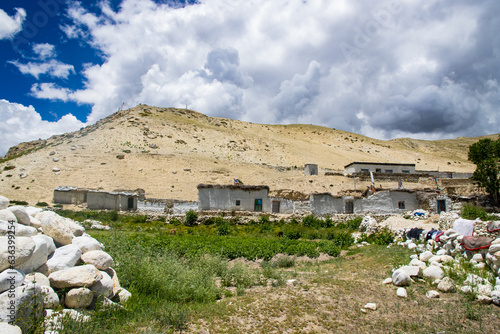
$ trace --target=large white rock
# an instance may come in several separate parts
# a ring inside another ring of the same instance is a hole
[[[75,265],[79,260],[82,254],[79,247],[70,243],[69,245],[64,246],[56,249],[47,261],[46,264],[48,268],[49,273],[52,273],[61,270],[67,269],[75,266]]]
[[[80,225],[71,219],[67,218],[65,218],[65,220],[67,224],[72,231],[73,235],[76,237],[82,236],[85,232],[85,231],[84,227]]]
[[[87,287],[92,285],[96,282],[102,279],[102,275],[100,271],[92,265],[84,265],[58,271],[50,274],[49,278],[52,287],[58,288],[79,287]]]
[[[30,216],[30,226],[31,226],[37,229],[41,230],[42,224],[41,226],[41,222],[35,218]]]
[[[10,236],[0,236],[0,271],[3,271],[8,268],[12,265],[16,267],[28,261],[32,254],[36,246],[34,241],[29,237],[15,237],[15,245],[12,245],[12,239]],[[14,255],[15,259],[11,258],[11,262],[9,262],[9,256],[11,256]],[[9,246],[9,239],[11,243]]]
[[[45,309],[53,309],[60,305],[60,301],[58,296],[53,289],[49,286],[41,286],[41,292],[43,296],[43,304]]]
[[[62,245],[66,245],[71,244],[72,240],[74,236],[73,231],[67,223],[65,218],[62,217],[53,212],[49,211],[44,211],[38,214],[37,214],[35,218],[40,221],[43,233],[53,238],[56,244]]]
[[[393,273],[392,278],[393,284],[397,286],[406,286],[411,284],[412,280],[408,273],[405,271],[401,269],[398,269]]]
[[[484,262],[483,255],[479,253],[477,253],[473,255],[472,260],[473,260],[479,263],[482,262]]]
[[[424,251],[426,252],[421,253],[419,257],[420,261],[426,262],[430,261],[428,260],[434,256],[432,252],[428,251]]]
[[[433,265],[430,266],[424,270],[423,269],[423,274],[424,278],[427,278],[431,280],[441,279],[445,276],[444,275],[443,269],[437,266]]]
[[[0,293],[2,293],[10,289],[13,289],[17,287],[21,286],[25,278],[25,274],[23,272],[16,269],[7,269],[0,273]]]
[[[81,248],[80,249],[82,253],[83,254],[90,251],[98,250],[102,250],[104,249],[104,245],[89,235],[85,234],[83,236],[75,237],[72,242],[72,244],[76,245]]]
[[[18,326],[12,325],[6,322],[0,322],[0,333],[5,334],[22,334],[22,331]]]
[[[38,230],[35,228],[31,226],[26,226],[18,223],[14,223],[12,224],[6,221],[2,220],[0,220],[0,235],[4,236],[12,232],[17,236],[33,236],[37,234]]]
[[[450,278],[448,277],[444,277],[438,285],[438,290],[446,293],[455,291],[456,289],[456,285],[454,281]]]
[[[69,308],[74,309],[86,308],[91,304],[93,299],[93,295],[92,291],[87,288],[76,288],[69,290],[65,297],[65,306]]]
[[[417,259],[413,259],[410,263],[410,266],[416,266],[421,268],[422,270],[426,268],[427,267],[426,263],[422,261]]]
[[[4,210],[0,210],[0,220],[6,221],[8,222],[13,221],[16,223],[17,223],[17,219],[13,212],[8,209],[2,209]]]
[[[5,197],[0,195],[0,210],[7,209],[10,203],[9,199]]]
[[[30,217],[27,212],[24,206],[13,206],[8,208],[15,216],[17,220],[18,223],[23,225],[30,226]]]
[[[81,260],[85,263],[94,265],[97,269],[101,270],[105,270],[109,268],[113,263],[113,260],[111,256],[105,252],[101,250],[94,250],[96,251],[91,251],[87,252],[81,256]]]
[[[44,211],[43,210],[43,209],[31,206],[28,206],[24,208],[28,214],[29,215],[34,218],[36,215]]]
[[[15,321],[25,332],[30,325],[34,318],[42,317],[43,311],[43,298],[40,287],[36,284],[28,284],[30,285],[25,285],[15,288],[13,294],[10,290],[0,294],[0,321],[8,322]]]
[[[102,277],[102,279],[98,281],[89,287],[90,290],[93,291],[96,296],[102,296],[111,298],[113,294],[113,281],[111,277],[104,271],[101,271]]]
[[[500,243],[496,244],[493,244],[489,247],[488,252],[491,254],[493,254],[499,251],[500,251]]]
[[[413,243],[409,243],[407,247],[408,247],[409,250],[413,250],[417,248],[417,245],[416,244],[412,242]]]
[[[27,274],[25,278],[26,280],[27,281],[35,283],[43,287],[44,286],[50,286],[50,282],[47,276],[43,275],[42,273],[34,272],[35,273],[31,273]]]
[[[417,278],[422,276],[422,270],[420,267],[416,266],[404,266],[399,269],[406,271],[410,277],[417,277]]]
[[[47,262],[48,256],[52,253],[55,246],[53,241],[50,237],[43,235],[37,235],[32,237],[32,239],[36,245],[32,255],[29,260],[18,267],[21,270],[25,273],[30,273],[32,272]]]

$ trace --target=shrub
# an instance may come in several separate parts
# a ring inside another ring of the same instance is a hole
[[[363,218],[361,217],[356,217],[356,218],[349,220],[346,222],[347,228],[353,229],[354,230],[358,230],[362,222]]]
[[[27,206],[28,204],[28,202],[24,201],[20,201],[12,200],[11,199],[10,204],[14,205]]]
[[[219,236],[224,236],[229,234],[230,233],[230,229],[229,224],[226,223],[219,226],[217,232]]]
[[[332,241],[333,245],[337,246],[341,248],[346,248],[354,244],[354,239],[351,234],[347,231],[339,231],[335,232],[330,232],[327,236],[327,240],[328,240]]]
[[[45,202],[38,202],[37,204],[36,202],[36,206],[45,207],[49,206],[49,204]]]
[[[190,211],[187,211],[185,216],[185,220],[184,224],[187,226],[193,226],[195,225],[198,218],[196,211],[192,210],[188,210]]]
[[[394,242],[394,235],[389,229],[385,228],[381,230],[369,235],[365,234],[362,235],[361,240],[361,241],[365,241],[372,244],[381,245],[388,245]]]
[[[293,230],[288,230],[283,233],[283,236],[288,239],[295,240],[300,238],[301,236],[301,232],[297,229],[291,229]]]
[[[302,219],[302,223],[304,226],[311,227],[321,227],[322,220],[317,218],[313,215],[307,215]]]
[[[475,219],[479,218],[483,221],[491,220],[495,220],[496,218],[495,216],[489,215],[486,211],[484,207],[477,206],[469,204],[465,204],[462,208],[460,212],[460,216],[465,219],[475,220]]]
[[[270,221],[269,216],[270,215],[260,215],[258,220],[259,224],[269,224]]]
[[[173,218],[169,220],[169,223],[175,226],[177,226],[181,224],[180,220],[177,218]]]

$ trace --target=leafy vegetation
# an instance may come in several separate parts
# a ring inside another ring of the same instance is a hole
[[[494,220],[498,219],[493,215],[491,215],[486,212],[485,208],[469,204],[465,204],[461,209],[460,214],[461,217],[465,219],[475,220],[475,219],[479,218],[483,221]]]
[[[488,138],[479,140],[479,141],[469,146],[468,159],[476,165],[476,169],[473,174],[472,179],[477,182],[480,187],[486,190],[486,191],[491,197],[496,206],[500,204],[499,200],[500,184],[499,168],[500,158],[500,137],[495,141]]]

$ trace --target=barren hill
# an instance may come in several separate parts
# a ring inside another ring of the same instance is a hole
[[[162,108],[139,105],[131,109],[117,112],[93,125],[72,133],[52,137],[46,140],[24,143],[10,149],[4,162],[0,164],[0,194],[14,200],[25,200],[33,204],[39,201],[51,202],[53,188],[59,186],[76,186],[106,190],[143,188],[146,192],[146,197],[197,200],[197,184],[231,184],[236,177],[246,184],[268,184],[273,192],[293,190],[307,194],[311,192],[328,192],[337,193],[353,187],[353,181],[341,176],[325,175],[325,171],[341,172],[346,164],[356,161],[415,163],[418,170],[430,170],[472,172],[476,166],[467,161],[468,146],[480,138],[460,138],[452,140],[427,141],[408,139],[399,139],[384,141],[329,128],[310,125],[270,125],[249,123],[230,119],[214,118],[186,109]],[[307,163],[319,164],[320,176],[303,176],[303,166]],[[405,184],[408,188],[430,186],[425,184]],[[387,183],[382,186],[389,188],[397,185]],[[358,184],[360,190],[365,185]]]

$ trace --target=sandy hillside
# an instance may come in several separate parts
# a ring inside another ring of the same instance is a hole
[[[131,109],[117,112],[93,125],[76,132],[52,137],[48,140],[19,145],[8,152],[7,156],[21,153],[27,149],[32,149],[31,153],[0,163],[0,194],[14,200],[26,200],[31,204],[41,201],[51,202],[53,188],[59,186],[77,186],[111,191],[117,189],[145,189],[147,197],[197,200],[196,185],[200,183],[231,184],[236,177],[246,184],[268,184],[272,191],[291,189],[307,194],[313,192],[330,192],[335,194],[354,187],[352,180],[339,176],[325,176],[325,172],[341,172],[346,164],[356,161],[415,163],[418,170],[431,170],[472,172],[476,167],[467,160],[468,146],[479,138],[460,138],[453,140],[429,141],[406,139],[383,141],[329,128],[310,125],[266,125],[219,118],[212,118],[190,110],[152,107],[144,105],[139,105]],[[320,176],[303,176],[303,166],[307,163],[317,163],[320,169]],[[433,187],[432,182],[417,184],[404,184],[408,188]],[[397,183],[379,183],[385,188],[396,188]],[[364,189],[367,183],[358,182],[357,189]],[[52,168],[58,168],[61,172],[54,172]]]

